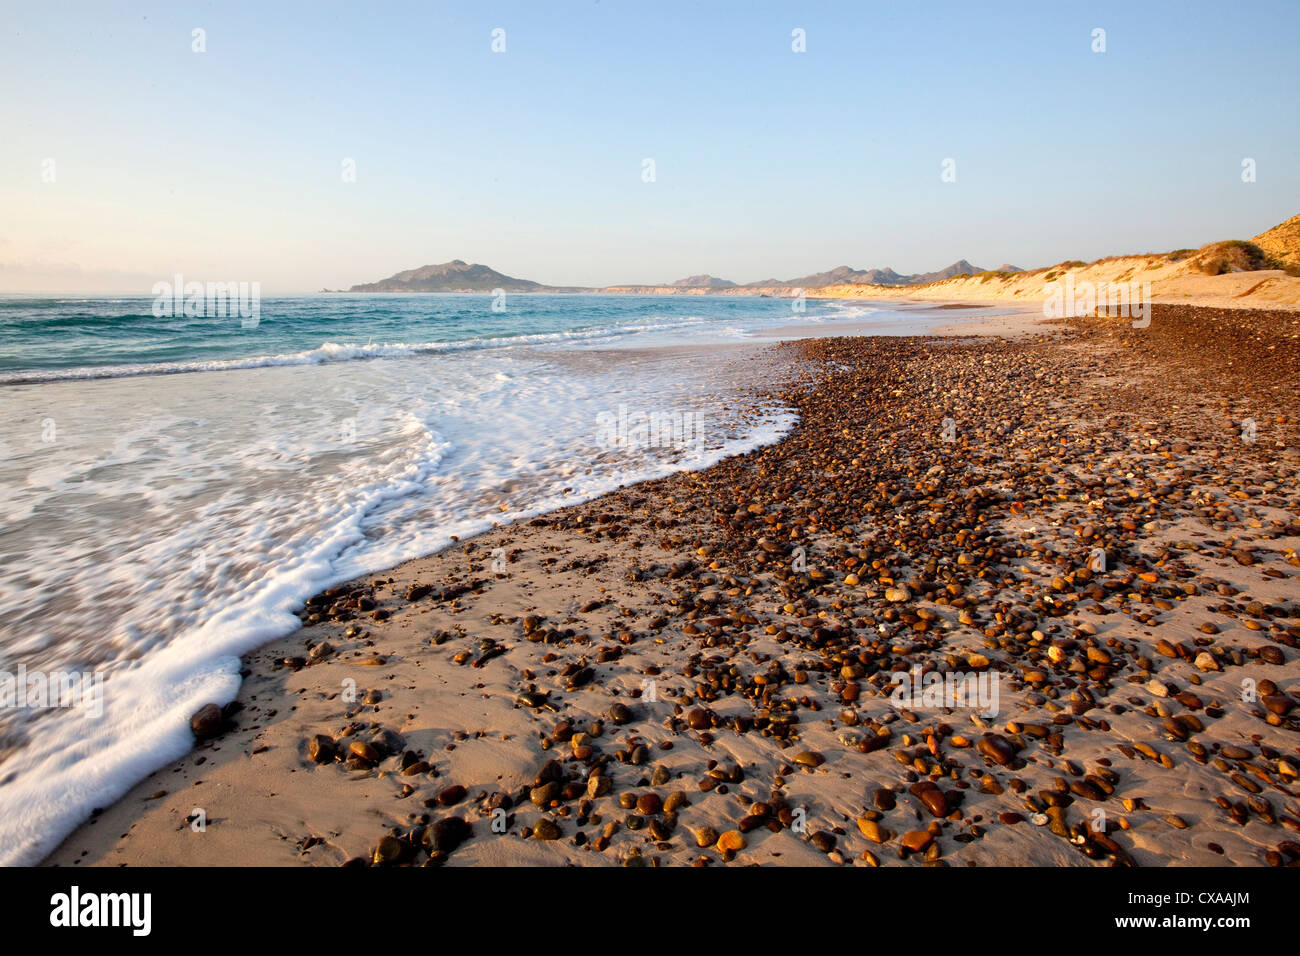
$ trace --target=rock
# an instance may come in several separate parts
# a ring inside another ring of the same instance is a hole
[[[697,846],[702,848],[715,845],[719,840],[719,836],[716,830],[708,826],[698,827],[694,832]]]
[[[730,830],[721,834],[718,838],[716,845],[718,850],[722,852],[737,852],[743,849],[747,846],[747,842],[743,834],[736,830]]]
[[[1047,825],[1051,831],[1058,836],[1068,839],[1070,835],[1069,833],[1065,808],[1058,806],[1051,806],[1046,809],[1048,821]]]
[[[928,830],[917,830],[905,833],[900,841],[903,847],[908,851],[912,853],[918,853],[923,851],[932,844],[933,836]]]
[[[560,796],[560,785],[557,781],[551,780],[531,789],[529,796],[532,803],[541,808],[546,808]]]
[[[352,741],[349,746],[350,752],[356,757],[371,764],[379,762],[382,758],[381,754],[372,744],[361,741]]]
[[[376,865],[391,865],[402,861],[410,852],[409,845],[393,836],[386,836],[380,840],[372,855],[372,862]]]
[[[609,719],[615,724],[621,726],[633,721],[633,714],[630,708],[624,704],[616,702],[610,707],[609,714]]]
[[[925,807],[935,817],[945,817],[951,810],[944,794],[932,781],[923,781],[913,785],[909,790]]]
[[[795,755],[794,762],[802,766],[813,768],[821,766],[825,761],[824,755],[816,751],[804,751]]]
[[[636,805],[638,812],[644,815],[650,816],[659,812],[662,806],[662,801],[658,794],[652,792],[648,792],[641,795],[637,798]]]
[[[422,838],[424,844],[431,854],[449,854],[471,836],[471,826],[464,820],[458,817],[449,817],[437,821],[425,829]]]
[[[208,703],[195,712],[190,719],[191,730],[198,741],[203,741],[215,737],[222,731],[224,722],[221,708],[214,703]]]
[[[1071,792],[1076,795],[1082,798],[1094,801],[1105,801],[1106,795],[1098,786],[1087,780],[1076,779],[1070,781],[1069,786]]]
[[[670,814],[675,814],[680,809],[689,805],[687,796],[685,792],[681,790],[677,790],[668,795],[664,802],[663,807],[664,812]]]
[[[980,753],[1002,766],[1008,765],[1015,758],[1015,747],[1009,740],[998,734],[986,734],[977,744],[977,749]]]
[[[712,727],[712,722],[711,717],[707,711],[701,708],[695,708],[688,712],[686,719],[689,727],[695,730],[706,730]]]
[[[890,587],[886,589],[884,596],[886,600],[895,603],[899,603],[909,601],[912,596],[910,591],[905,587]]]
[[[1290,713],[1294,706],[1294,701],[1288,696],[1280,694],[1273,695],[1265,695],[1260,698],[1261,702],[1270,713],[1280,716],[1285,716]]]
[[[589,667],[581,667],[567,678],[567,686],[570,690],[579,688],[587,685],[594,679],[595,673],[593,668]]]
[[[438,793],[436,799],[438,804],[445,807],[452,806],[458,803],[465,798],[467,791],[464,786],[456,784],[449,786]]]
[[[336,753],[336,748],[333,739],[326,735],[318,734],[310,738],[308,742],[308,754],[313,763],[324,764],[333,760]]]
[[[532,830],[532,836],[536,839],[547,841],[551,841],[559,839],[562,834],[560,827],[556,822],[548,818],[542,818],[533,825]]]
[[[862,835],[873,843],[882,844],[886,842],[890,839],[891,835],[888,830],[881,827],[878,822],[862,817],[857,819],[857,825]]]

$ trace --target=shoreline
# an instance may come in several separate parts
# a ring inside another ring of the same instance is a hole
[[[1044,286],[1055,281],[1088,282],[1097,285],[1147,286],[1149,300],[1158,304],[1273,311],[1300,311],[1300,276],[1281,268],[1232,271],[1211,275],[1191,267],[1192,257],[1177,258],[1170,254],[1147,253],[1112,256],[1089,262],[1067,262],[1009,273],[994,271],[959,275],[920,285],[882,285],[851,283],[807,288],[784,284],[720,288],[632,285],[591,288],[560,288],[509,293],[517,295],[603,295],[653,298],[666,295],[754,298],[802,298],[829,301],[845,300],[949,308],[1004,305],[1038,308],[1045,297]],[[318,294],[384,295],[489,295],[491,291],[466,289],[453,292],[415,292],[403,291],[358,293],[324,290]]]
[[[1298,815],[1287,768],[1297,765],[1290,707],[1272,724],[1234,703],[1190,704],[1151,683],[1230,686],[1226,672],[1245,667],[1277,682],[1280,698],[1295,681],[1293,567],[1281,549],[1298,545],[1292,460],[1261,460],[1205,424],[1221,411],[1184,381],[1192,441],[1151,438],[1151,422],[1132,421],[1122,442],[1098,424],[1119,405],[1162,416],[1173,414],[1124,323],[1032,322],[1013,340],[981,338],[1024,320],[1004,315],[953,325],[964,338],[809,339],[772,346],[797,374],[785,397],[800,403],[801,423],[780,442],[704,469],[652,480],[481,535],[308,603],[327,619],[247,654],[233,726],[143,782],[67,838],[46,863],[338,863],[379,858],[498,864],[724,861],[779,863],[941,861],[992,863],[1184,862],[1262,864]],[[1054,528],[1043,549],[1072,559],[1064,585],[1037,590],[1050,564],[1015,571],[1042,521],[1068,521],[1027,451],[1060,462],[1058,480],[1082,502],[1105,496],[1106,480],[1079,479],[1089,460],[1063,456],[1049,427],[1084,429],[1079,442],[1142,471],[1176,460],[1186,481],[1237,464],[1276,483],[1270,505],[1251,536],[1271,543],[1213,573],[1258,596],[1261,612],[1227,628],[1240,661],[1185,620],[1196,601],[1176,588],[1203,551],[1176,547],[1189,515],[1165,515],[1148,482],[1135,498],[1159,528],[1087,527],[1120,563],[1099,589]],[[981,727],[966,711],[902,713],[887,701],[887,675],[921,660],[946,671],[963,668],[1007,679],[1000,718]],[[1226,782],[1250,823],[1213,841],[1215,815],[1169,779],[1164,759],[1182,769],[1261,780],[1282,806],[1260,811],[1249,788]],[[1222,386],[1285,409],[1295,370],[1266,385],[1232,343],[1239,366]],[[1203,332],[1209,310],[1160,310],[1153,330],[1188,320]],[[1216,348],[1177,355],[1199,376],[1220,360]],[[962,423],[953,449],[934,442],[942,411]],[[1108,810],[1106,830],[1074,832],[1090,807]],[[1294,448],[1297,424],[1278,411],[1270,424]],[[1100,351],[1117,369],[1086,382]],[[788,568],[792,548],[805,547],[808,571]],[[934,512],[953,528],[917,531]],[[201,807],[209,825],[197,832],[186,819]],[[1166,735],[1154,759],[1135,748]],[[1138,757],[1097,744],[1115,736]],[[1016,582],[984,593],[995,572]],[[881,530],[889,527],[908,546],[894,550]],[[492,571],[492,549],[500,547],[507,571]],[[1103,698],[1123,713],[1097,719]],[[711,827],[723,849],[700,848]],[[344,700],[349,677],[357,683],[356,703]],[[1194,846],[1171,816],[1202,837]],[[352,765],[316,757],[349,752]],[[1175,655],[1152,649],[1163,636]]]

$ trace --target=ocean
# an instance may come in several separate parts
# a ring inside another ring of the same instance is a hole
[[[869,323],[875,332],[915,332],[924,322],[884,306],[810,300],[797,312],[791,300],[719,296],[487,295],[319,295],[262,299],[255,326],[236,317],[155,316],[152,297],[0,296],[0,836],[0,864],[38,863],[78,823],[193,746],[187,718],[203,703],[232,701],[239,685],[239,654],[295,629],[304,599],[329,586],[388,568],[489,527],[595,497],[621,485],[711,463],[776,440],[795,424],[792,412],[775,404],[754,409],[742,390],[762,381],[761,364],[749,358],[773,337],[838,322]]]

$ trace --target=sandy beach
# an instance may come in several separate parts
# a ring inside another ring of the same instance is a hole
[[[1147,329],[1119,319],[1064,319],[952,309],[952,323],[930,337],[820,337],[776,344],[761,353],[763,394],[798,410],[801,423],[778,444],[493,531],[310,599],[300,631],[246,655],[237,702],[196,716],[197,748],[82,824],[46,861],[57,866],[438,864],[453,865],[1292,865],[1300,860],[1300,724],[1293,709],[1300,695],[1300,491],[1300,313],[1158,305]],[[919,692],[942,677],[982,691],[977,702]]]

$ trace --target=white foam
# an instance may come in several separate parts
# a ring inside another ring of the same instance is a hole
[[[205,702],[226,703],[238,692],[239,655],[298,627],[296,611],[307,597],[328,586],[440,549],[451,539],[600,495],[622,484],[701,466],[778,439],[794,422],[788,411],[730,429],[737,438],[711,442],[696,459],[595,453],[596,416],[623,403],[656,409],[693,408],[721,426],[724,412],[707,362],[583,363],[579,369],[519,349],[321,346],[314,359],[225,369],[230,375],[62,382],[8,392],[14,415],[0,424],[0,439],[24,453],[0,468],[0,485],[18,490],[1,530],[20,545],[0,568],[0,668],[100,669],[106,674],[104,714],[94,721],[75,711],[54,711],[4,729],[28,738],[0,768],[0,864],[32,864],[46,856],[93,808],[109,805],[144,776],[184,754],[193,744],[187,718]],[[45,447],[20,427],[47,414],[59,422],[60,440]],[[384,362],[349,364],[377,350],[396,350]],[[355,421],[355,443],[342,443],[340,422]],[[134,426],[122,431],[123,409]]]
[[[704,322],[697,316],[670,322],[634,324],[512,336],[484,337],[446,342],[406,343],[402,342],[361,344],[325,342],[316,348],[298,352],[198,361],[164,362],[35,370],[22,370],[0,373],[0,385],[90,380],[203,372],[215,372],[279,366],[307,366],[331,363],[510,348],[522,345],[546,345],[572,343],[607,343],[622,337],[657,331],[681,331]]]

